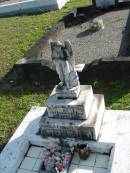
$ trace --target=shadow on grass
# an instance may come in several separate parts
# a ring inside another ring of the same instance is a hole
[[[89,35],[92,35],[98,31],[92,31],[91,29],[87,29],[89,30],[86,30],[82,32],[80,32],[77,36],[77,38],[80,38],[85,37]]]
[[[94,92],[95,93],[100,94],[104,94],[105,98],[106,107],[109,109],[112,109],[129,110],[130,108],[129,104],[130,100],[130,81],[128,80],[117,80],[113,81],[99,80],[86,80],[85,82],[81,82],[81,85],[92,85]],[[27,96],[29,95],[34,96],[32,95],[39,96],[40,96],[44,98],[44,95],[46,100],[54,87],[59,81],[58,81],[54,79],[42,82],[32,81],[34,82],[24,81],[15,81],[12,74],[10,72],[0,83],[0,97],[4,96],[6,97],[11,96],[15,98],[19,98],[25,95]],[[29,100],[33,99],[33,97]],[[36,102],[39,100],[35,100]],[[26,96],[25,99],[26,101]]]
[[[88,83],[92,85],[93,87],[94,93],[97,93],[104,94],[105,99],[106,109],[121,110],[130,110],[130,81],[128,80],[117,80],[115,81],[108,81],[110,82],[104,81],[89,81]]]

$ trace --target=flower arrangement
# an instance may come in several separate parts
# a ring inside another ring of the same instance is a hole
[[[59,143],[53,142],[53,144],[48,144],[48,145],[46,149],[43,154],[42,160],[43,160],[40,171],[38,172],[41,173],[66,173],[68,171],[73,155],[74,149],[71,149],[73,148],[63,146]]]

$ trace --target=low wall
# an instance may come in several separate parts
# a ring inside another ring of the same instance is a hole
[[[107,80],[105,81],[121,80],[130,79],[130,57],[122,57],[118,58],[114,58],[102,59],[96,60],[89,64],[85,64],[83,69],[81,70],[83,71],[78,71],[78,73],[81,84],[85,84],[87,81],[92,80]],[[16,79],[14,80],[19,81],[38,82],[46,84],[52,84],[54,85],[58,83],[59,82],[59,78],[54,68],[53,70],[52,64],[50,61],[38,60],[39,61],[34,60],[29,62],[23,63],[15,64],[13,71],[15,75]]]
[[[41,12],[50,10],[54,10],[62,8],[68,0],[21,0],[23,1],[13,2],[9,2],[7,3],[6,1],[5,5],[3,2],[0,6],[0,16],[5,16],[18,14],[29,13]]]

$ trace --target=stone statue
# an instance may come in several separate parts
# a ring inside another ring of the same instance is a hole
[[[79,79],[77,73],[75,69],[75,61],[73,57],[73,53],[70,41],[68,40],[63,42],[65,43],[63,44],[59,41],[50,41],[51,46],[52,54],[51,56],[54,63],[56,67],[56,70],[59,76],[61,82],[58,84],[57,89],[60,90],[69,90],[75,87],[79,86]]]

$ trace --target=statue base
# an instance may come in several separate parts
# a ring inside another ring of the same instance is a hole
[[[48,99],[46,103],[46,104],[48,115],[50,118],[73,119],[75,120],[80,119],[84,119],[84,120],[88,119],[88,117],[93,101],[94,98],[92,88],[90,85],[81,85],[76,89],[79,90],[80,88],[80,92],[78,98],[76,99],[69,98],[69,99],[66,98],[62,99],[58,99],[57,97],[57,93],[56,91],[57,85],[54,89]],[[62,95],[63,96],[65,93]]]
[[[43,137],[51,136],[54,137],[60,137],[67,138],[67,137],[71,138],[75,138],[87,140],[97,140],[99,133],[103,117],[105,109],[104,99],[103,95],[99,95],[97,94],[95,95],[94,96],[94,100],[92,104],[92,106],[90,110],[89,115],[87,120],[81,120],[63,119],[49,118],[48,115],[47,110],[46,112],[43,116],[40,122],[40,132]]]
[[[75,87],[73,87],[73,88],[68,90],[66,89],[61,90],[56,87],[58,86],[55,87],[56,97],[60,99],[77,99],[79,95],[80,91],[80,85],[79,85]]]

